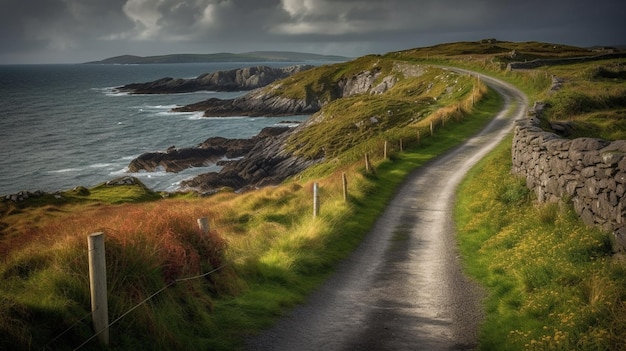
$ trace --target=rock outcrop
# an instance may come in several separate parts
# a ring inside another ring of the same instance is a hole
[[[182,107],[174,108],[173,111],[180,112],[205,111],[203,116],[211,117],[248,116],[252,117],[259,116],[271,116],[275,117],[293,115],[303,115],[312,114],[320,110],[323,102],[316,99],[296,99],[286,98],[259,90],[257,90],[239,98],[224,100],[214,98]]]
[[[195,147],[177,149],[171,146],[166,152],[152,152],[143,154],[131,161],[128,167],[130,172],[149,171],[163,170],[169,172],[178,172],[191,167],[201,167],[216,163],[224,158],[231,159],[241,157],[249,153],[258,142],[266,138],[281,134],[289,130],[289,127],[266,127],[255,137],[248,139],[230,139],[219,137],[212,137]]]
[[[203,74],[196,78],[190,79],[174,78],[168,77],[145,83],[135,83],[129,84],[116,88],[117,91],[124,92],[128,92],[132,94],[158,94],[181,93],[200,91],[241,91],[250,90],[265,86],[273,82],[287,77],[295,73],[315,67],[311,65],[296,65],[282,68],[274,68],[266,66],[257,66],[224,71],[219,71]]]
[[[286,179],[303,171],[307,168],[323,160],[323,155],[316,159],[308,159],[296,156],[285,148],[289,136],[305,126],[301,125],[277,136],[265,138],[258,142],[248,154],[239,160],[227,163],[220,172],[213,172],[200,175],[190,180],[182,182],[180,186],[193,188],[206,193],[214,192],[224,187],[229,187],[237,190],[278,184]]]
[[[46,193],[40,190],[38,190],[33,192],[27,191],[21,191],[14,194],[8,194],[2,197],[2,201],[9,202],[21,202],[27,200],[31,198],[36,198],[44,196]]]
[[[205,111],[204,116],[224,117],[231,116],[281,116],[305,114],[312,114],[318,111],[325,105],[335,99],[362,94],[382,94],[393,87],[398,81],[397,74],[406,77],[416,77],[423,74],[424,70],[421,66],[401,63],[396,63],[393,68],[393,72],[389,72],[383,76],[382,70],[378,67],[362,71],[347,77],[343,77],[333,82],[321,84],[323,91],[315,91],[308,86],[303,89],[302,98],[291,98],[281,95],[282,82],[278,82],[265,88],[252,91],[244,96],[228,100],[223,100],[214,98],[172,109],[176,112],[182,112]]]
[[[320,80],[314,83],[297,81],[289,82],[276,82],[266,87],[253,90],[244,96],[228,100],[212,99],[173,109],[178,112],[205,111],[204,116],[279,116],[305,114],[313,114],[334,99],[362,94],[382,94],[393,88],[401,77],[418,77],[426,72],[423,66],[401,62],[396,62],[391,70],[385,71],[375,63],[371,68],[331,81],[326,77],[320,76]],[[182,187],[194,188],[200,191],[210,193],[225,186],[238,190],[277,184],[315,164],[324,160],[323,151],[311,159],[297,156],[286,148],[287,141],[290,136],[316,120],[311,120],[287,132],[256,140],[249,151],[241,159],[225,162],[221,171],[203,174],[181,183]],[[159,166],[165,169],[174,169],[180,166],[183,158],[190,165],[211,163],[227,153],[223,149],[228,142],[222,141],[218,143],[206,143],[202,147],[191,150],[178,150],[174,148],[166,153],[148,154],[136,161],[140,169],[154,169]],[[289,98],[283,89],[285,84],[295,84],[288,88],[301,87],[301,98]],[[188,158],[180,157],[187,153]],[[170,156],[176,160],[167,160]]]

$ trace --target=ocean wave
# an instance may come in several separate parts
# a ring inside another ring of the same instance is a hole
[[[163,111],[155,113],[156,115],[161,116],[173,116],[186,117],[187,120],[204,120],[207,118],[205,117],[204,116],[204,112],[200,111],[201,112],[181,112],[173,111],[169,110],[171,111]]]
[[[161,110],[165,109],[170,110],[174,108],[179,107],[179,105],[174,104],[171,104],[167,105],[145,105],[140,108],[148,109],[152,109]]]
[[[118,176],[120,176],[125,175],[129,173],[129,171],[128,167],[125,167],[125,168],[118,170],[110,172],[109,175],[117,177]]]
[[[193,112],[195,113],[190,113],[192,114],[188,117],[186,118],[189,120],[203,120],[207,118],[205,117],[204,116],[204,112]]]
[[[115,166],[115,164],[109,163],[98,163],[87,166],[90,168],[105,168]]]
[[[127,92],[123,92],[118,90],[117,87],[105,87],[101,88],[91,88],[91,90],[99,92],[107,96],[114,97],[125,96],[129,96],[131,95]]]
[[[236,120],[247,119],[251,121],[257,120],[254,118],[246,116],[232,116],[228,117],[210,116],[206,116],[205,119],[214,120]]]
[[[50,173],[73,173],[78,172],[84,170],[84,168],[63,168],[65,169],[53,170],[47,171]]]
[[[295,123],[297,122],[292,123],[286,122],[279,122],[281,123],[276,123],[272,126],[281,127],[285,127],[294,128],[300,125],[300,123]]]
[[[125,156],[117,159],[120,161],[130,161],[138,157],[139,155],[138,153],[137,155],[127,156]]]

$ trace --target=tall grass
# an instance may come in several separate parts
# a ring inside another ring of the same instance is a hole
[[[459,189],[456,213],[461,251],[469,273],[476,278],[487,288],[489,296],[486,301],[487,319],[481,328],[480,350],[626,350],[626,267],[612,256],[609,233],[586,227],[567,204],[536,204],[523,181],[510,174],[510,139],[474,169]]]
[[[3,349],[26,349],[46,347],[53,349],[77,346],[91,336],[90,317],[75,325],[59,340],[54,339],[81,317],[89,313],[89,294],[86,237],[90,232],[105,231],[110,315],[111,321],[130,309],[175,279],[197,274],[221,266],[224,259],[225,241],[214,232],[206,236],[194,226],[195,218],[208,213],[200,204],[176,200],[141,205],[101,206],[44,219],[33,235],[36,239],[22,250],[16,250],[3,259],[0,269],[3,284],[0,295],[2,314],[0,343]],[[154,337],[157,330],[161,335],[155,342],[155,347],[167,349],[193,347],[187,340],[202,335],[201,328],[188,325],[190,318],[207,324],[213,302],[211,297],[238,290],[236,277],[228,270],[223,270],[209,278],[175,284],[171,290],[157,297],[112,327],[113,345],[126,347]]]

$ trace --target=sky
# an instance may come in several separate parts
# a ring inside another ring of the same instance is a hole
[[[82,63],[126,54],[144,56],[184,53],[238,53],[269,50],[305,52],[356,57],[459,41],[472,41],[490,38],[511,41],[537,41],[586,47],[597,45],[626,45],[626,3],[622,0],[337,0],[0,0],[0,64],[37,63]]]

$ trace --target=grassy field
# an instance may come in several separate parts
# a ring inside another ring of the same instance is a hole
[[[479,42],[466,42],[446,44],[391,53],[390,57],[418,62],[429,62],[466,68],[485,73],[510,82],[525,92],[531,101],[542,101],[547,104],[544,118],[548,121],[567,122],[571,127],[572,133],[566,137],[572,138],[584,136],[603,138],[607,140],[622,140],[626,138],[626,57],[603,57],[611,50],[597,51],[557,44],[530,42],[518,43],[486,40]],[[581,62],[547,64],[531,70],[507,70],[507,64],[516,61],[525,61],[535,59],[555,59],[584,57],[597,56],[596,60]],[[559,81],[558,87],[553,88],[553,78]]]
[[[476,167],[459,189],[456,217],[459,229],[459,241],[467,272],[487,288],[488,297],[485,303],[487,318],[481,329],[480,350],[624,350],[626,337],[626,265],[612,256],[610,233],[586,227],[574,213],[569,204],[536,204],[523,180],[511,176],[509,171],[511,164],[509,140]]]
[[[588,50],[550,44],[483,41],[479,43],[455,43],[357,59],[353,62],[321,67],[309,75],[297,75],[272,88],[288,97],[315,96],[329,101],[308,130],[291,138],[288,144],[306,158],[324,150],[328,160],[279,185],[241,194],[225,191],[203,199],[192,194],[158,194],[140,185],[62,191],[60,200],[51,194],[19,204],[0,202],[0,349],[107,349],[88,339],[93,335],[90,318],[86,235],[100,230],[106,234],[109,301],[112,349],[128,350],[140,348],[235,350],[244,338],[269,325],[288,308],[304,300],[306,294],[332,272],[333,265],[353,249],[375,220],[400,182],[412,170],[479,130],[500,106],[500,97],[469,77],[427,67],[428,63],[446,64],[478,70],[511,82],[525,91],[531,100],[547,101],[546,120],[572,123],[577,134],[624,139],[624,59],[611,59],[578,64],[545,66],[531,71],[506,71],[506,64],[516,57],[525,59],[587,56]],[[510,140],[474,170],[459,192],[457,216],[462,251],[468,273],[480,281],[488,292],[486,321],[481,330],[482,350],[620,349],[626,327],[626,268],[611,255],[608,234],[589,229],[574,217],[568,205],[536,205],[521,181],[510,175]],[[374,68],[400,79],[386,94],[335,99],[332,82]],[[426,73],[406,80],[395,68],[398,62],[416,64]],[[320,217],[312,218],[312,183],[319,182],[322,201]],[[206,237],[197,227],[196,218],[209,217],[211,229]],[[341,174],[347,174],[350,198],[343,200]],[[564,80],[560,90],[550,91],[553,75]],[[365,152],[370,156],[374,169],[367,173],[362,162]],[[389,144],[389,158],[383,159],[383,143]]]

